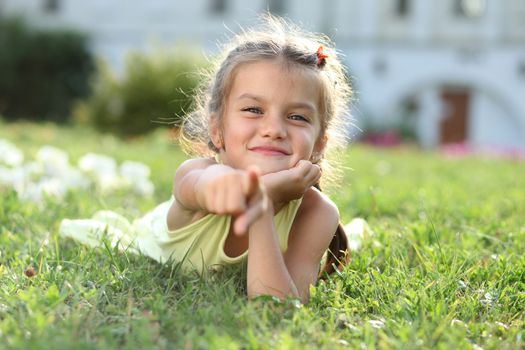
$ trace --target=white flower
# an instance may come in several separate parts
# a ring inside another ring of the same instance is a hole
[[[96,154],[92,153],[88,153],[79,159],[78,163],[78,167],[83,171],[89,174],[97,175],[100,174],[116,174],[117,166],[115,159],[105,155]]]
[[[64,185],[59,179],[53,178],[47,178],[40,181],[36,183],[29,183],[22,189],[17,191],[20,199],[40,203],[42,202],[45,196],[53,197],[59,199],[64,198],[67,192],[67,189]]]
[[[108,194],[120,189],[128,187],[116,173],[107,173],[101,173],[97,174],[95,179],[96,185],[100,191],[104,194]]]
[[[363,240],[372,235],[373,233],[368,224],[364,219],[360,218],[354,218],[349,224],[345,225],[344,229],[347,236],[349,250],[355,251],[361,248]]]
[[[134,161],[124,161],[120,167],[120,173],[123,178],[133,181],[145,179],[148,179],[150,175],[150,168],[146,165],[142,163]]]
[[[496,297],[490,292],[486,292],[483,297],[484,298],[480,299],[480,302],[485,305],[491,305],[496,301]]]
[[[505,329],[506,330],[510,329],[509,328],[509,326],[507,324],[497,321],[496,320],[495,324]]]
[[[25,185],[26,186],[15,188],[17,192],[19,199],[25,201],[29,201],[37,203],[41,202],[43,198],[42,192],[41,190],[36,184],[32,183],[29,183]]]
[[[128,189],[140,195],[149,196],[154,193],[154,185],[149,179],[151,171],[147,165],[134,161],[124,161],[119,168],[115,159],[106,155],[89,153],[78,160],[78,169],[69,165],[69,155],[64,151],[52,146],[43,146],[37,151],[36,160],[23,163],[23,154],[13,145],[7,141],[0,139],[0,186],[12,188],[16,191],[21,199],[37,202],[42,202],[46,195],[62,199],[70,189],[88,189],[93,183],[101,193],[109,193],[122,189]]]
[[[0,166],[0,187],[12,187],[13,182],[13,178],[12,169],[4,167],[5,166]]]
[[[150,168],[146,165],[142,163],[134,161],[124,161],[120,167],[120,173],[124,182],[126,187],[130,188],[136,193],[140,195],[148,196],[152,195],[154,191],[154,187],[153,183],[149,180],[150,172]]]
[[[24,156],[22,151],[21,151],[14,145],[10,142],[4,139],[0,139],[0,164],[4,164],[8,166],[15,167],[20,166],[24,160]]]
[[[379,329],[384,327],[385,325],[383,320],[369,320],[368,323],[374,328]]]
[[[459,280],[458,283],[460,289],[467,289],[468,287],[467,283],[463,282],[465,281]]]
[[[42,164],[45,174],[49,176],[58,176],[65,170],[63,169],[69,168],[69,158],[68,154],[64,151],[52,146],[46,145],[40,148],[37,152],[36,157],[37,162]]]
[[[112,158],[108,156],[92,153],[88,153],[78,160],[79,168],[85,173],[90,176],[100,190],[104,193],[108,193],[125,186],[117,173],[117,162]]]
[[[63,182],[65,187],[69,189],[87,189],[91,183],[89,179],[81,172],[77,168],[69,167],[64,169],[62,173],[60,174],[59,179]]]
[[[62,198],[67,194],[68,189],[63,182],[56,178],[51,178],[49,179],[42,179],[38,184],[43,194],[50,196],[57,198]]]
[[[30,162],[21,166],[13,168],[7,168],[3,167],[0,171],[0,185],[13,188],[19,193],[25,191],[27,186],[33,181],[37,180],[41,171],[41,166],[35,162]]]
[[[153,195],[154,191],[154,184],[149,180],[145,179],[133,183],[132,188],[135,193],[141,195],[145,196],[149,196]]]
[[[459,325],[465,327],[466,327],[465,323],[462,321],[458,319],[452,319],[451,321],[451,325],[454,326]]]
[[[23,176],[26,181],[35,181],[39,179],[44,173],[44,171],[43,164],[36,161],[30,161],[15,169],[21,172],[21,176]]]

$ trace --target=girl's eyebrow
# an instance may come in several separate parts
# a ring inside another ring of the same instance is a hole
[[[317,110],[314,104],[309,102],[295,102],[297,103],[292,103],[291,102],[290,107],[295,108],[307,109],[311,111],[312,112],[316,112]]]
[[[308,101],[301,101],[297,102],[291,102],[288,107],[295,108],[300,108],[307,109],[313,112],[316,112],[317,110],[314,104]],[[266,100],[262,97],[249,93],[242,93],[237,99],[237,100],[248,99],[254,100],[260,102],[265,102]]]
[[[263,98],[256,95],[255,95],[248,93],[242,93],[237,99],[237,100],[246,99],[250,99],[258,101],[264,101],[264,99]]]

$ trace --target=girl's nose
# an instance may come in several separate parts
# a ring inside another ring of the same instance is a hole
[[[287,132],[286,131],[286,127],[283,120],[277,115],[268,115],[264,117],[260,127],[261,134],[265,137],[269,137],[273,139],[280,139],[286,137]]]

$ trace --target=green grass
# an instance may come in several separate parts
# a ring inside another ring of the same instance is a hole
[[[66,201],[49,200],[42,206],[19,201],[15,193],[5,189],[0,191],[0,348],[41,349],[147,348],[226,349],[367,348],[516,349],[525,347],[525,163],[476,157],[449,159],[435,153],[422,153],[414,149],[377,150],[355,145],[345,153],[345,184],[332,194],[345,223],[355,216],[365,217],[375,232],[352,257],[350,265],[339,274],[313,288],[311,302],[303,307],[294,301],[278,302],[262,298],[251,302],[245,298],[242,271],[233,268],[201,279],[197,274],[180,272],[176,266],[162,266],[146,258],[102,248],[92,249],[58,237],[58,226],[62,218],[83,218],[91,216],[96,210],[110,208],[132,219],[169,197],[173,173],[184,157],[162,132],[126,143],[79,127],[60,128],[50,125],[0,124],[0,138],[11,140],[30,157],[43,144],[55,145],[68,151],[73,162],[87,152],[106,153],[121,161],[127,159],[142,161],[152,167],[152,179],[156,185],[156,197],[148,199],[122,193],[105,197],[92,193],[77,192],[69,195]],[[30,265],[37,271],[36,276],[29,278],[23,273]]]

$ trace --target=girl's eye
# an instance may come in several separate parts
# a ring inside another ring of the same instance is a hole
[[[243,112],[255,113],[256,114],[262,114],[262,110],[258,107],[247,107],[242,109]]]
[[[298,121],[309,122],[308,118],[305,117],[301,115],[297,115],[297,114],[295,115],[291,115],[290,114],[289,119],[296,121]]]

